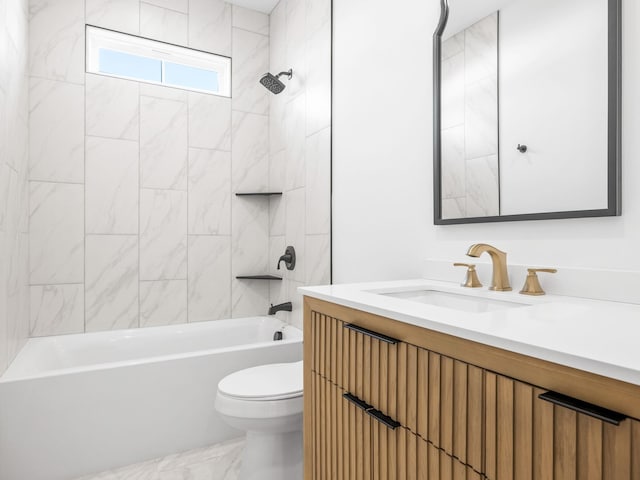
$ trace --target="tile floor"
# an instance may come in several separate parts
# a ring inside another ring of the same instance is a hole
[[[94,475],[86,476],[76,480],[236,480],[239,472],[241,455],[244,447],[245,439],[241,438],[204,448],[189,451],[128,466]]]

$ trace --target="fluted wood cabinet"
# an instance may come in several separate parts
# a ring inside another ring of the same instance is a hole
[[[306,297],[304,322],[305,398],[304,426],[305,480],[483,480],[640,480],[640,422],[630,417],[640,414],[640,388],[631,385],[496,349],[370,314]],[[539,398],[548,389],[568,395],[582,394],[578,398],[624,413],[628,417],[615,425],[590,414],[578,413],[571,404],[564,406]]]

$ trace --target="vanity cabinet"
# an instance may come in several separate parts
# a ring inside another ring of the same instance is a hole
[[[552,389],[569,394],[592,384],[610,388],[609,394],[635,399],[636,406],[622,412],[630,416],[640,404],[640,389],[614,381],[606,385],[601,377],[591,378],[580,372],[576,381],[572,370],[511,353],[504,357],[504,352],[447,335],[311,298],[305,297],[305,480],[415,479],[436,480],[640,480],[640,422],[628,417],[616,425],[539,398],[540,394]],[[561,376],[544,383],[548,369],[561,372]],[[530,379],[540,368],[544,374],[536,387]],[[601,391],[581,399],[588,401],[603,397]],[[532,361],[534,368],[523,368]],[[564,381],[567,389],[558,388]]]

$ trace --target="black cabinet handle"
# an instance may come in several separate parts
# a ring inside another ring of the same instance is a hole
[[[350,323],[343,326],[346,328],[371,337],[389,344],[398,344],[399,340],[367,329]]]
[[[361,400],[355,396],[349,393],[345,393],[344,392],[343,397],[344,398],[355,405],[357,407],[365,411],[367,411],[374,408],[372,406]]]
[[[550,391],[539,395],[539,398],[559,406],[567,408],[575,411],[598,419],[617,426],[628,417],[615,411],[613,411],[561,394]]]
[[[370,409],[365,412],[375,419],[389,428],[393,430],[401,426],[400,423],[385,415],[378,410]]]

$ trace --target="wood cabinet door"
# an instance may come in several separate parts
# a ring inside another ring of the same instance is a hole
[[[537,397],[545,391],[530,385],[485,371],[485,475],[490,480],[640,480],[640,431],[638,422],[631,419],[624,420],[617,426],[565,407],[552,404]]]

